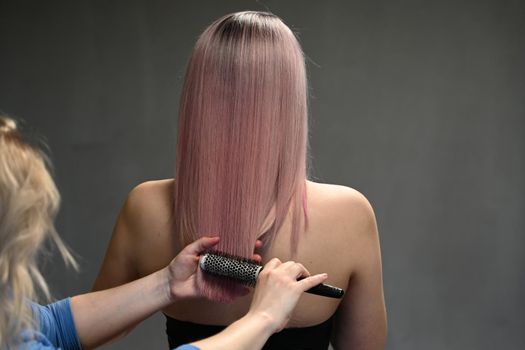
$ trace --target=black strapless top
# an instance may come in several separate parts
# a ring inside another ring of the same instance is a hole
[[[286,328],[270,337],[263,348],[263,350],[324,350],[328,349],[330,336],[333,323],[333,315],[330,319],[320,324],[308,327],[300,328]],[[170,349],[173,349],[181,345],[209,337],[218,333],[226,328],[225,326],[205,325],[184,321],[177,320],[165,315],[167,320],[166,323],[166,331],[168,338]]]

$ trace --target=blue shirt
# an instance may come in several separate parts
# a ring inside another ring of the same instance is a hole
[[[39,323],[40,330],[29,334],[26,332],[22,335],[23,341],[22,349],[33,350],[55,350],[59,349],[66,350],[82,350],[71,310],[71,298],[67,298],[45,306],[34,303],[30,303],[35,318]],[[198,350],[200,349],[192,345],[182,345],[173,350]]]
[[[51,304],[44,306],[35,303],[31,303],[31,307],[33,312],[34,318],[38,321],[39,330],[30,334],[26,332],[23,336],[24,344],[23,348],[31,350],[42,350],[61,349],[65,350],[76,349],[81,349],[80,343],[75,326],[70,305],[70,297]]]

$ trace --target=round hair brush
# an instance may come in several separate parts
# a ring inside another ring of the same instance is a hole
[[[213,251],[202,255],[198,264],[202,270],[210,274],[234,280],[243,284],[251,286],[255,286],[257,278],[263,267],[252,260],[234,256],[221,252]],[[334,298],[341,298],[344,294],[343,289],[322,283],[306,291],[307,293]]]

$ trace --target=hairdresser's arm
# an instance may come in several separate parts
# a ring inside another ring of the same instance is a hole
[[[344,223],[352,230],[350,234],[354,235],[351,240],[352,246],[346,247],[349,254],[356,256],[355,265],[345,296],[337,311],[334,336],[332,340],[332,344],[335,350],[344,349],[355,349],[378,350],[384,348],[387,330],[386,321],[386,315],[383,292],[381,265],[381,257],[379,239],[375,217],[372,208],[364,196],[359,194],[351,200],[350,207],[354,221],[350,223]]]
[[[243,350],[254,350],[261,349],[269,337],[274,333],[283,329],[288,322],[291,314],[301,295],[304,291],[326,280],[327,276],[323,274],[307,277],[298,282],[296,278],[309,276],[308,271],[300,264],[292,262],[281,263],[276,257],[267,263],[259,276],[249,312],[243,317],[218,334],[206,339],[191,344],[202,350],[230,349]]]
[[[155,312],[171,304],[175,300],[198,295],[195,278],[200,253],[212,247],[220,241],[218,237],[208,237],[200,239],[185,247],[167,267],[145,277],[124,285],[114,288],[73,297],[71,302],[71,306],[78,335],[83,348],[88,349],[104,344],[129,327],[138,323],[151,315]]]

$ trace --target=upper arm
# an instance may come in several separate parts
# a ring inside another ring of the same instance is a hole
[[[336,313],[336,324],[332,341],[334,349],[384,349],[387,329],[383,290],[380,245],[375,217],[372,208],[364,196],[357,192],[352,195],[350,206],[352,221],[347,227],[350,232],[345,233],[350,236],[348,251],[352,258],[352,275],[348,285],[347,292]]]
[[[139,223],[140,219],[136,216],[141,213],[138,207],[140,204],[141,189],[139,185],[130,192],[123,207],[120,212],[113,230],[112,236],[104,259],[93,287],[93,291],[102,290],[121,285],[134,280],[138,278],[136,255],[135,248],[138,242],[136,242],[138,231],[140,230]]]

